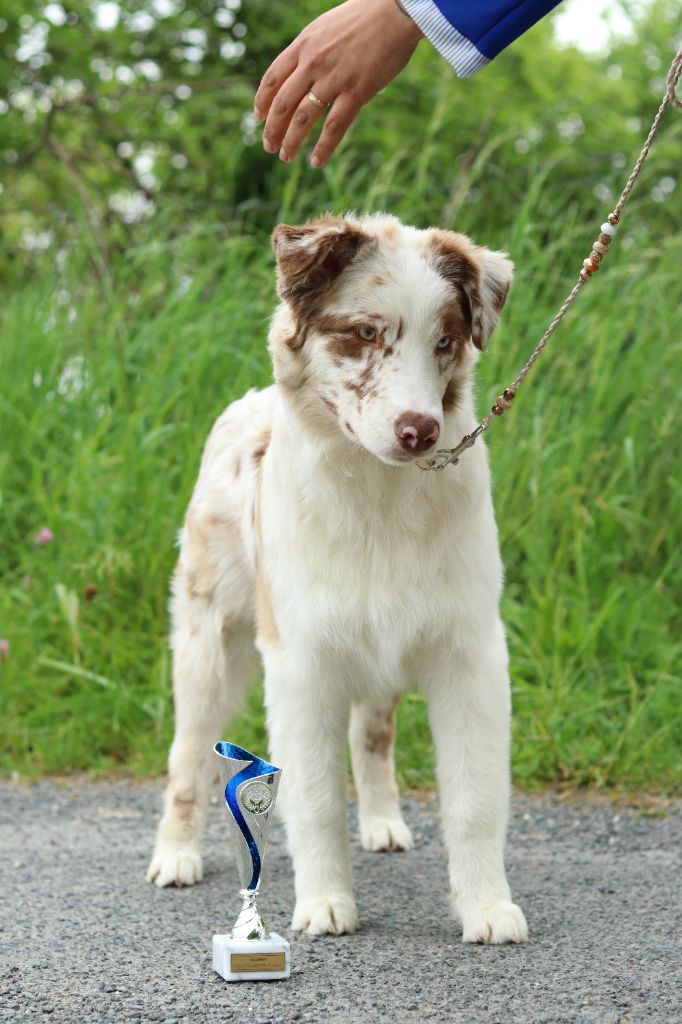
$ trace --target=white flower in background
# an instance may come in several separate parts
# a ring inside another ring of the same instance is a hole
[[[149,81],[159,81],[161,77],[161,68],[156,62],[150,59],[144,59],[135,65],[134,69],[137,74],[139,74]]]
[[[207,35],[205,30],[198,28],[186,29],[180,33],[180,38],[186,43],[190,45],[205,48],[207,44]]]
[[[155,203],[141,192],[121,191],[110,195],[109,200],[109,207],[126,223],[136,223],[153,214],[156,208]]]
[[[585,129],[584,123],[581,117],[578,113],[574,113],[563,119],[557,123],[557,130],[561,137],[569,141],[573,141],[583,133]]]
[[[155,19],[148,11],[142,10],[135,11],[128,19],[127,23],[130,30],[136,33],[143,33],[147,32],[153,28],[155,23]]]
[[[186,46],[181,52],[184,59],[193,64],[199,64],[203,59],[205,52],[203,48],[195,46]]]
[[[10,94],[10,101],[13,107],[18,110],[27,110],[33,105],[33,91],[27,87],[20,87]]]
[[[245,53],[245,47],[244,43],[230,40],[222,43],[220,47],[220,54],[223,59],[228,60],[232,60],[237,58]]]
[[[235,16],[233,12],[224,8],[219,8],[215,13],[214,20],[217,25],[222,28],[230,28],[235,20]]]
[[[659,181],[651,190],[651,195],[654,200],[658,202],[664,202],[672,194],[676,187],[676,180],[671,176],[664,176]]]
[[[119,65],[114,72],[116,80],[127,85],[135,81],[135,73],[132,68],[126,65]]]
[[[43,9],[43,16],[52,24],[56,26],[60,26],[64,24],[66,20],[66,13],[63,7],[60,3],[50,2]]]
[[[240,125],[244,143],[248,145],[254,145],[257,139],[257,133],[258,123],[252,111],[246,111],[242,117]]]
[[[176,294],[180,297],[185,295],[190,289],[194,279],[192,275],[186,274],[181,274],[177,287]]]
[[[598,183],[594,188],[594,195],[600,202],[609,203],[613,196],[613,191],[611,187],[605,183]]]
[[[27,251],[43,251],[49,248],[53,240],[53,235],[50,230],[36,231],[28,228],[23,231],[19,241],[20,247]]]
[[[143,188],[149,191],[153,191],[159,187],[159,182],[153,171],[155,159],[155,152],[153,148],[149,147],[144,147],[133,159],[133,165],[138,179]]]
[[[90,383],[90,379],[85,366],[85,361],[83,356],[75,356],[67,361],[60,375],[57,385],[57,393],[65,399],[70,400],[80,395],[83,391]]]
[[[92,6],[95,18],[95,24],[97,28],[103,31],[109,31],[117,26],[121,12],[119,4],[110,0],[104,0],[104,2],[94,3]]]
[[[157,17],[162,18],[170,17],[178,11],[178,5],[172,0],[152,0],[151,5],[150,5]]]
[[[15,55],[17,60],[23,63],[28,62],[34,57],[42,53],[45,49],[49,32],[49,26],[47,22],[39,21],[30,26],[28,30],[20,36],[19,43]]]

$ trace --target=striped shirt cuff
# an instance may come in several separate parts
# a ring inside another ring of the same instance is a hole
[[[482,54],[471,41],[462,35],[444,16],[432,0],[401,0],[401,5],[436,49],[454,68],[459,78],[467,78],[489,63],[490,59]]]

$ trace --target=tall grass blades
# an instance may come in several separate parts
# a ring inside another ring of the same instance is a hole
[[[137,771],[161,770],[172,727],[172,695],[167,645],[167,583],[175,558],[174,543],[210,424],[228,401],[271,378],[264,343],[275,295],[268,241],[264,235],[221,238],[205,229],[131,251],[108,289],[80,276],[76,259],[61,274],[19,290],[3,308],[0,348],[0,493],[2,517],[0,635],[10,640],[2,674],[2,766],[22,774],[125,765]],[[504,611],[512,651],[515,777],[526,786],[554,782],[671,789],[679,786],[682,572],[677,554],[682,526],[682,447],[678,440],[682,354],[678,239],[651,238],[644,223],[629,239],[625,225],[602,274],[592,280],[520,392],[511,412],[488,431],[498,519],[507,571]],[[567,231],[551,233],[546,201],[537,191],[515,216],[507,245],[519,264],[511,300],[480,368],[479,405],[483,412],[525,358],[565,291],[595,230],[573,208],[561,211]],[[431,780],[430,742],[422,699],[414,694],[402,704],[398,758],[403,780],[418,786]],[[232,738],[260,749],[266,741],[256,690]]]

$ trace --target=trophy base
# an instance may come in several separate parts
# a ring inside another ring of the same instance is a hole
[[[213,966],[216,972],[227,981],[255,981],[284,979],[290,977],[290,943],[275,933],[271,933],[268,939],[235,940],[228,934],[213,935]]]

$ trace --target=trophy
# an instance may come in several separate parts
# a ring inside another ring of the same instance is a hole
[[[213,935],[213,967],[227,981],[284,979],[290,976],[290,944],[276,933],[269,933],[256,905],[262,870],[262,865],[278,788],[281,770],[236,745],[220,740],[213,749],[218,761],[228,814],[231,837],[235,849],[241,886],[242,907],[231,933]]]

